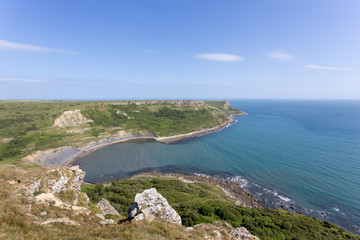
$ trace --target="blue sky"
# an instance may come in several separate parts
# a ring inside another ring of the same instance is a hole
[[[360,99],[360,0],[304,0],[300,1],[278,0],[243,0],[229,1],[195,0],[92,1],[88,0],[54,1],[0,0],[0,99],[231,99]]]

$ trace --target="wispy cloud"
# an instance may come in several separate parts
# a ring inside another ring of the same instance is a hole
[[[335,67],[329,66],[325,66],[319,65],[312,64],[304,66],[307,68],[314,69],[328,70],[337,71],[343,71],[352,70],[349,68]]]
[[[196,58],[209,60],[225,62],[242,61],[243,59],[242,57],[235,55],[231,54],[219,53],[206,53],[202,54],[198,54],[194,56]]]
[[[32,83],[45,83],[49,81],[42,79],[21,78],[2,78],[1,77],[0,82],[15,82]]]
[[[270,58],[272,58],[277,59],[283,61],[292,61],[297,57],[295,56],[287,53],[281,52],[273,52],[266,55]]]
[[[53,48],[44,47],[33,45],[18,43],[2,40],[0,40],[0,50],[4,50],[23,51],[41,52],[46,53],[60,53],[71,54],[75,54],[75,52],[64,50]]]

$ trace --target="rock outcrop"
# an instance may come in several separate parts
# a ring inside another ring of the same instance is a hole
[[[82,115],[80,110],[78,109],[77,109],[73,111],[66,111],[61,114],[61,116],[56,119],[53,125],[53,127],[72,127],[87,123],[94,122],[93,120],[87,118]]]
[[[129,207],[128,212],[128,217],[133,219],[137,221],[141,220],[145,220],[152,221],[156,219],[159,219],[166,222],[177,224],[181,225],[181,218],[175,210],[169,205],[167,201],[162,195],[157,192],[155,188],[145,190],[140,194],[136,194],[135,199],[135,204]]]
[[[239,227],[241,228],[237,228],[229,232],[229,238],[232,240],[260,240],[257,236],[251,235],[248,230],[244,227]]]
[[[52,170],[57,172],[60,177],[56,179],[48,180],[48,186],[52,189],[54,193],[58,193],[62,191],[73,191],[75,195],[75,200],[74,198],[73,204],[76,205],[78,201],[78,197],[81,190],[81,184],[84,182],[85,172],[80,169],[79,166],[72,166],[74,167],[70,167],[68,172],[63,172],[58,169]]]
[[[42,151],[37,151],[23,158],[24,161],[29,163],[33,163],[44,166],[53,166],[55,165],[60,166],[65,163],[67,159],[77,156],[81,151],[80,149],[68,146],[66,147],[62,147],[54,149]]]
[[[234,229],[229,223],[225,222],[215,222],[210,224],[208,223],[202,223],[192,226],[194,227],[189,227],[185,228],[185,231],[191,233],[189,234],[193,234],[197,231],[202,233],[201,239],[216,240],[223,240],[227,239],[236,240],[260,240],[257,236],[251,235],[246,228],[242,227]]]
[[[121,130],[116,133],[106,138],[96,141],[88,143],[83,145],[78,148],[71,146],[62,147],[54,149],[42,151],[37,151],[23,158],[22,160],[28,163],[34,163],[43,166],[62,166],[68,161],[77,157],[86,152],[91,151],[101,146],[117,142],[134,139],[141,138],[150,138],[154,137],[154,133],[147,131],[139,131],[134,133],[127,131]]]
[[[47,199],[50,196],[54,198],[60,197],[62,195],[66,196],[66,200],[72,205],[77,205],[81,189],[80,187],[84,180],[85,172],[80,169],[79,170],[79,166],[75,166],[68,168],[54,168],[47,171],[44,177],[35,181],[29,186],[28,191],[30,198],[35,198],[43,199],[40,195],[44,195]],[[87,196],[83,196],[83,199],[87,204],[88,200]]]
[[[96,206],[102,211],[103,215],[108,215],[106,214],[118,216],[120,215],[118,211],[105,199],[103,197],[99,203],[98,202]]]

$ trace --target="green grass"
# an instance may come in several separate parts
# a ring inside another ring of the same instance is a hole
[[[4,101],[0,101],[0,140],[6,138],[11,138],[11,142],[4,142],[0,141],[0,162],[16,164],[22,157],[26,156],[35,151],[50,149],[98,140],[98,138],[109,136],[119,130],[140,131],[149,131],[158,136],[168,136],[186,133],[203,129],[213,127],[225,121],[229,114],[234,112],[234,110],[223,111],[225,109],[214,108],[214,104],[221,106],[226,102],[222,101],[218,105],[215,100],[211,105],[206,104],[202,106],[179,106],[163,104],[149,105],[142,105],[138,106],[134,104],[126,105],[114,105],[115,101]],[[66,128],[52,128],[54,120],[60,116],[64,111],[80,109],[83,115],[93,120],[93,123],[81,125],[75,128],[90,128],[81,134],[69,133]]]
[[[185,183],[179,180],[163,177],[140,177],[133,179],[126,179],[114,182],[108,187],[99,184],[93,185],[84,184],[81,189],[87,193],[93,203],[95,203],[103,197],[109,200],[116,209],[125,217],[128,206],[133,204],[135,194],[141,192],[146,189],[153,187],[167,199],[169,203],[179,214],[182,218],[183,225],[190,226],[201,223],[211,223],[215,221],[225,221],[229,223],[234,227],[244,226],[253,234],[263,239],[332,239],[336,240],[347,239],[360,239],[359,237],[339,227],[334,224],[298,214],[285,211],[266,208],[256,209],[242,207],[234,205],[234,200],[225,195],[220,189],[213,185],[202,183]]]
[[[223,107],[226,101],[206,101],[207,104],[214,107],[219,108]]]

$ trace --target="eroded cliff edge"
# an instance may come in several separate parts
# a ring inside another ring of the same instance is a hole
[[[44,166],[63,166],[68,164],[72,161],[86,154],[104,146],[116,143],[139,139],[152,139],[156,141],[165,143],[206,134],[220,130],[231,123],[235,122],[232,118],[237,115],[245,115],[245,113],[231,107],[229,101],[210,101],[206,102],[197,100],[165,100],[161,101],[135,101],[113,102],[107,103],[111,109],[110,113],[116,116],[110,121],[116,121],[115,125],[120,121],[121,123],[119,127],[112,127],[107,130],[99,130],[99,126],[103,126],[110,117],[105,115],[99,110],[83,110],[77,109],[64,111],[59,117],[55,119],[52,125],[51,131],[56,133],[66,132],[64,140],[70,138],[71,145],[64,145],[64,141],[54,145],[63,145],[56,148],[35,151],[21,159],[28,164],[38,164]],[[148,118],[158,120],[155,125],[159,125],[160,129],[156,128],[152,129],[152,124],[143,127],[151,130],[139,129],[138,125],[131,125],[133,120],[142,122]],[[187,128],[179,128],[178,125],[183,125],[184,121]],[[87,136],[88,131],[97,136]],[[160,124],[163,118],[165,123]],[[125,129],[130,126],[134,129]],[[97,135],[97,131],[103,133]],[[87,111],[88,115],[83,115]]]

